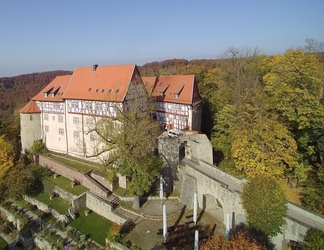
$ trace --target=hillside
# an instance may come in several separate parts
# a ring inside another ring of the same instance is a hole
[[[72,71],[65,71],[53,71],[37,73],[26,74],[12,77],[4,77],[0,78],[0,95],[3,97],[0,101],[0,112],[7,112],[11,113],[15,108],[19,108],[27,102],[35,95],[45,86],[57,76],[62,75],[72,74]]]
[[[72,74],[71,71],[58,70],[54,71],[27,74],[11,77],[4,77],[0,78],[0,96],[2,97],[0,100],[0,135],[5,134],[11,139],[15,138],[17,132],[19,121],[15,115],[14,117],[14,111],[16,111],[23,107],[27,102],[43,88],[57,76],[62,75]]]

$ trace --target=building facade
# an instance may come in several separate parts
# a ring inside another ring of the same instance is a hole
[[[96,147],[97,134],[90,131],[98,119],[103,118],[117,119],[117,112],[141,107],[135,104],[136,97],[150,94],[155,99],[155,110],[153,115],[157,121],[164,129],[193,130],[200,130],[201,110],[200,104],[201,100],[199,95],[194,76],[166,76],[146,78],[142,78],[136,65],[102,66],[94,65],[90,67],[79,67],[75,69],[72,75],[58,76],[41,91],[24,107],[20,110],[21,122],[21,129],[22,151],[30,151],[34,142],[40,139],[48,150],[84,158],[94,155]],[[96,160],[100,161],[100,155]]]

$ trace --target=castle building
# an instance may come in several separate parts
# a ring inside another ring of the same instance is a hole
[[[86,128],[92,125],[95,118],[108,117],[116,120],[118,110],[122,111],[128,110],[131,105],[134,95],[151,95],[155,101],[155,110],[153,116],[163,129],[192,130],[200,130],[201,122],[201,101],[194,75],[182,75],[151,77],[141,77],[137,66],[133,64],[125,65],[80,67],[76,67],[72,75],[58,76],[33,98],[20,110],[21,132],[22,152],[30,151],[34,141],[41,141],[48,150],[80,157],[91,154],[92,146],[97,139],[95,133],[88,133]]]

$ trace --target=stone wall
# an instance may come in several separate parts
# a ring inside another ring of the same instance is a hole
[[[68,192],[64,189],[60,188],[59,186],[55,186],[53,190],[55,192],[59,194],[59,196],[65,200],[66,200],[70,202],[72,202],[76,197],[76,196]]]
[[[36,113],[30,114],[31,113],[26,114],[20,113],[21,142],[22,146],[22,153],[25,154],[25,150],[30,151],[32,147],[34,142],[42,139],[41,135],[42,131],[41,126],[41,118],[40,113]]]
[[[105,187],[106,187],[113,192],[113,191],[119,187],[118,182],[118,177],[117,179],[114,183],[110,183],[107,179],[107,176],[104,175],[96,171],[92,171],[88,174],[99,183]]]
[[[46,204],[43,203],[31,197],[25,196],[24,195],[24,199],[30,203],[37,206],[38,209],[44,212],[52,214],[55,218],[61,221],[66,221],[67,223],[67,219],[66,216],[61,214],[51,207]]]
[[[71,212],[75,214],[79,212],[82,208],[86,207],[86,193],[84,193],[74,199],[72,202],[72,206],[70,210]]]
[[[116,223],[121,225],[127,221],[127,218],[124,218],[119,215],[115,214],[113,210],[113,205],[106,200],[105,200],[98,196],[90,192],[86,192],[86,207],[91,210],[104,217]]]
[[[52,159],[43,155],[39,155],[39,163],[40,165],[50,169],[52,171],[69,179],[72,181],[76,180],[82,183],[83,179],[84,172],[77,170]]]
[[[13,223],[14,226],[19,230],[24,226],[24,222],[22,221],[13,214],[4,208],[0,206],[0,214],[2,214],[9,222]]]
[[[78,181],[82,185],[86,187],[95,193],[102,197],[108,197],[110,194],[110,188],[113,186],[107,182],[109,181],[104,181],[104,177],[96,173],[92,174],[99,180],[92,179],[91,174],[92,170],[87,173],[70,167],[43,155],[39,155],[39,164],[45,167],[50,169],[50,170],[71,180],[72,181]]]

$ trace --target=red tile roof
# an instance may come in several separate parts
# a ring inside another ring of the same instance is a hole
[[[151,94],[153,90],[155,84],[158,78],[154,76],[152,77],[142,77],[143,82],[146,89],[149,94]]]
[[[89,67],[80,67],[76,68],[73,74],[65,92],[63,96],[64,99],[70,99],[108,101],[113,101],[122,102],[124,99],[130,83],[132,79],[134,72],[136,66],[133,63],[129,65],[103,66],[97,66],[94,72],[93,66]]]
[[[27,103],[24,107],[19,110],[20,113],[27,113],[25,114],[32,113],[39,113],[41,112],[37,105],[35,101],[31,101]]]
[[[71,78],[71,75],[67,75],[63,76],[58,76],[51,82],[41,91],[35,96],[31,100],[40,101],[61,102],[63,101],[62,97],[66,88],[67,85]],[[44,96],[46,92],[47,96]]]
[[[199,95],[194,99],[193,94],[196,89],[195,75],[165,75],[160,76],[152,93],[152,96],[161,101],[177,103],[188,104],[193,104],[193,103],[201,100]]]

